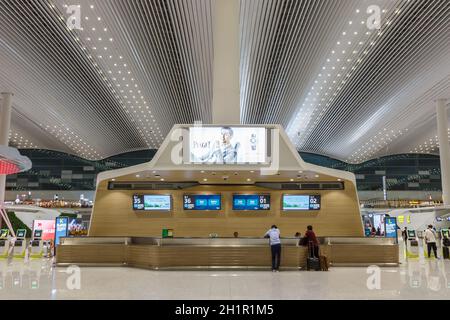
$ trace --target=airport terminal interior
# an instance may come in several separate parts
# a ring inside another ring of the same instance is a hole
[[[450,299],[450,0],[1,0],[0,5],[0,290],[1,300],[86,300],[109,299],[136,300],[335,300]]]

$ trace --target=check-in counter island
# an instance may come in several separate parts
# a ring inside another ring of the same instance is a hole
[[[365,239],[356,186],[356,179],[353,173],[317,166],[304,161],[280,125],[240,125],[226,126],[208,125],[200,127],[189,125],[175,125],[151,161],[131,167],[103,172],[98,175],[94,205],[90,223],[88,238],[65,238],[57,248],[56,255],[58,264],[117,264],[155,269],[172,268],[269,268],[271,264],[271,252],[268,240],[261,237],[273,225],[278,226],[283,236],[304,232],[308,226],[313,226],[315,232],[321,239],[321,251],[332,265],[398,265],[398,247],[394,239]],[[298,245],[298,239],[283,238],[281,252],[281,267],[297,269],[306,266],[307,248]],[[177,238],[156,238],[168,231]],[[240,238],[225,238],[238,234]],[[223,238],[211,238],[214,234]],[[230,150],[231,142],[236,148]]]
[[[91,237],[87,238],[63,238],[57,249],[57,265],[75,264],[84,265],[118,265],[154,269],[210,269],[270,269],[271,263],[271,255],[268,239],[254,238],[155,238],[133,237]],[[393,239],[381,238],[331,238],[319,238],[321,253],[327,256],[332,266],[350,265],[361,266],[375,264],[381,266],[393,266],[399,263],[398,246]],[[302,269],[306,267],[307,248],[299,245],[299,239],[286,239],[282,240],[281,269]]]

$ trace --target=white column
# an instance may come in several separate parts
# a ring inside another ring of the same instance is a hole
[[[9,136],[11,117],[12,102],[12,98],[13,94],[11,93],[1,93],[2,101],[1,100],[0,119],[0,145],[4,145],[8,146],[9,142]],[[0,175],[0,207],[4,204],[5,197],[6,179],[6,175]]]
[[[440,159],[441,171],[442,189],[443,199],[444,205],[450,205],[450,149],[448,137],[448,125],[447,102],[445,99],[437,100],[437,126],[440,149]]]
[[[212,112],[213,124],[240,124],[240,38],[239,34],[240,22],[240,0],[216,0],[214,3],[214,26],[213,33],[214,53],[213,76],[213,91]]]

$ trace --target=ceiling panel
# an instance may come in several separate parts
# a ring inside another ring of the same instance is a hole
[[[249,124],[279,123],[285,127],[291,139],[300,151],[318,153],[354,163],[389,154],[414,152],[437,153],[439,145],[436,139],[435,98],[450,98],[450,1],[443,0],[240,0],[240,25],[241,63],[241,122]],[[14,92],[11,144],[25,148],[45,148],[71,153],[89,159],[99,159],[129,151],[159,147],[172,126],[177,123],[211,122],[212,83],[214,54],[213,49],[214,0],[2,0],[0,4],[0,19],[4,22],[0,31],[0,90]],[[369,24],[373,8],[381,10],[381,29],[370,28]],[[66,22],[79,12],[79,28],[71,29]]]

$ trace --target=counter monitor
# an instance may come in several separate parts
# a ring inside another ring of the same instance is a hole
[[[283,195],[282,200],[282,210],[287,211],[303,211],[316,210],[320,210],[321,206],[321,199],[320,195]]]
[[[262,195],[256,194],[252,195],[236,194],[233,197],[233,210],[244,210],[242,211],[249,210],[270,210],[270,195]]]
[[[221,194],[204,195],[206,194],[185,194],[183,197],[183,202],[184,210],[221,210]]]
[[[171,195],[164,195],[154,194],[152,195],[133,195],[133,210],[142,211],[171,211]]]

